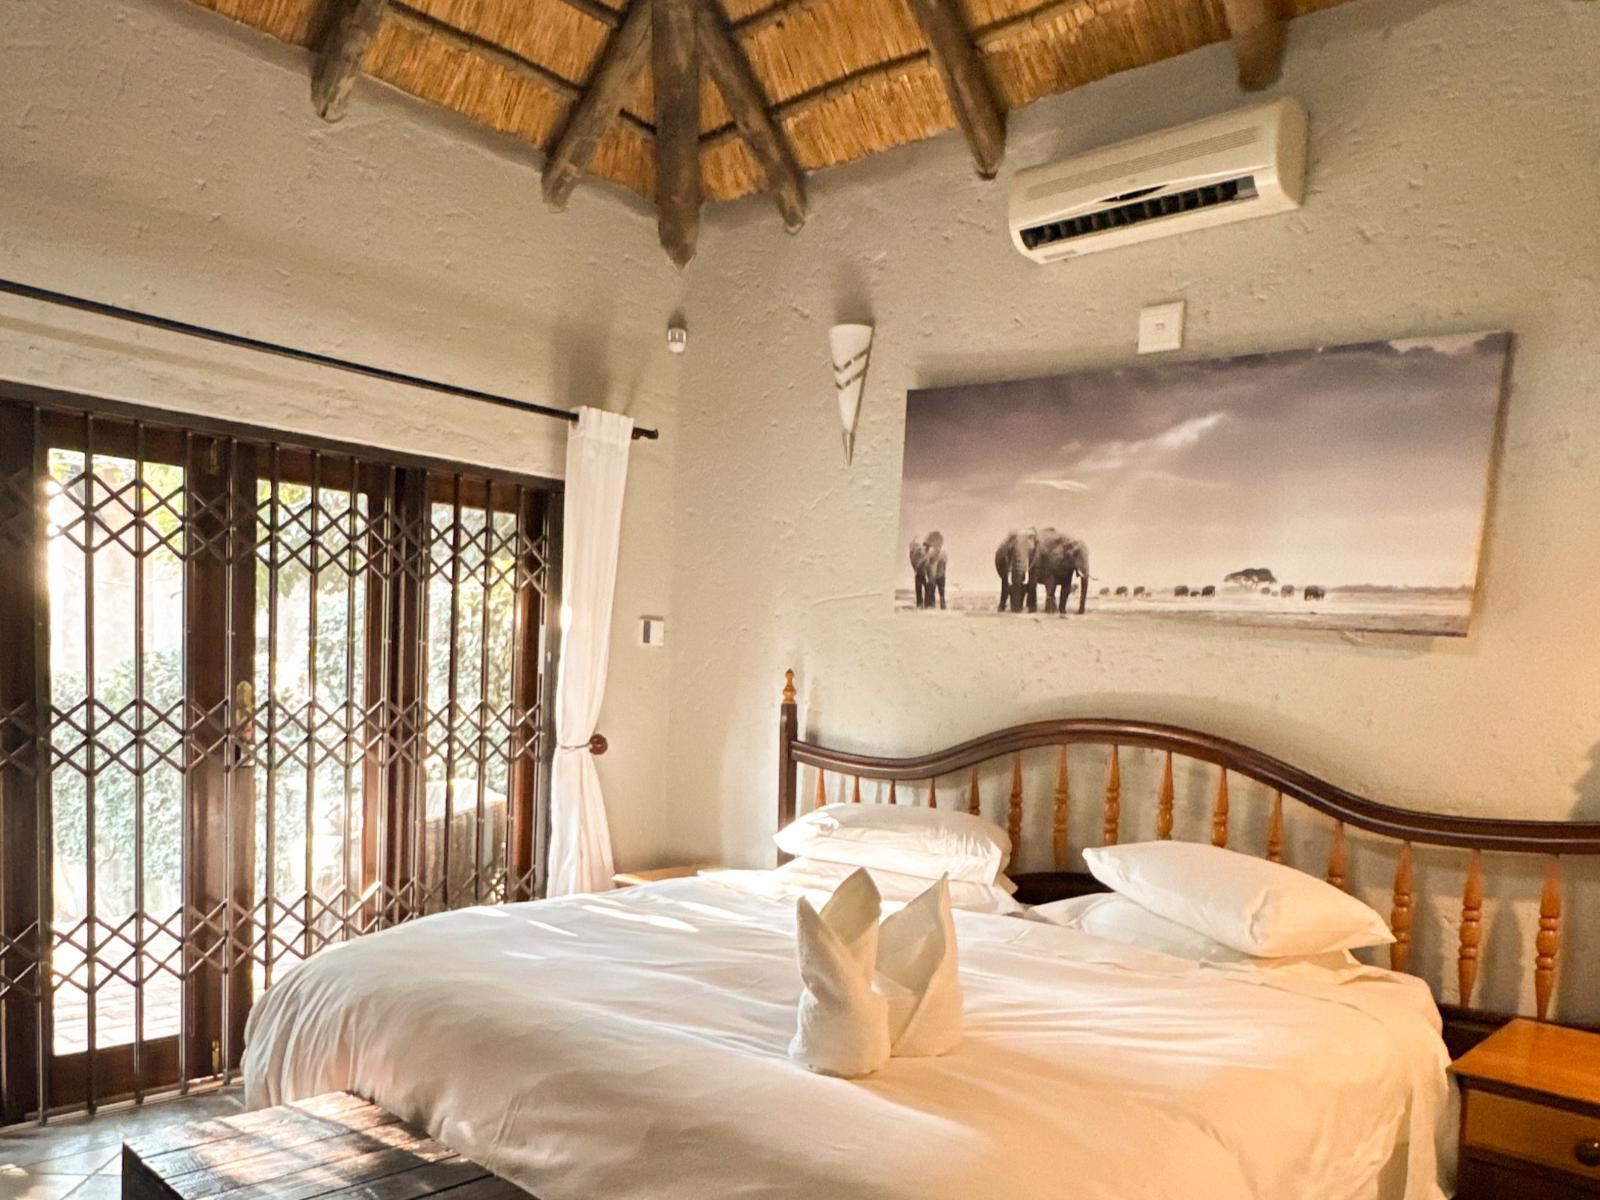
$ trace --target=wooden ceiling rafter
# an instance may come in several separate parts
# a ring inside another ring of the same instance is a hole
[[[991,178],[1003,163],[1007,110],[1108,75],[1227,40],[1233,48],[1240,88],[1257,91],[1279,78],[1288,21],[1342,0],[768,0],[191,0],[313,53],[312,97],[319,115],[332,122],[346,113],[355,81],[364,71],[410,94],[517,137],[545,151],[542,188],[551,208],[561,208],[588,172],[656,200],[663,242],[678,263],[692,256],[703,201],[767,192],[791,232],[807,219],[806,171],[845,162],[960,126],[980,175]],[[673,46],[654,47],[655,5],[671,6]]]
[[[1281,72],[1286,23],[1277,0],[1221,0],[1237,62],[1238,82],[1241,89],[1248,92],[1259,91],[1277,81]]]
[[[932,69],[931,56],[926,48],[894,59],[861,67],[845,75],[770,105],[768,112],[780,128],[812,111],[854,91],[866,89],[881,81],[899,78],[914,70]],[[741,135],[736,125],[731,122],[702,134],[702,152],[712,150]]]
[[[555,211],[563,209],[585,166],[589,163],[611,123],[621,115],[626,89],[647,59],[652,29],[652,0],[633,0],[625,18],[609,39],[584,92],[572,108],[564,127],[550,148],[542,174],[542,189],[546,204]]]
[[[543,64],[523,56],[491,40],[449,24],[432,15],[401,0],[388,0],[387,19],[414,32],[434,38],[458,53],[476,56],[504,71],[511,76],[543,86],[568,103],[574,103],[581,98],[585,90],[583,86]],[[623,108],[618,117],[646,140],[654,140],[655,125]]]
[[[1086,7],[1085,0],[1045,0],[1044,3],[980,25],[974,28],[972,36],[975,45],[981,50],[987,51],[1023,37],[1035,37],[1047,32],[1057,23],[1071,16],[1092,14],[1094,9]]]
[[[659,240],[670,258],[681,269],[695,256],[702,199],[702,175],[699,160],[700,70],[698,9],[702,0],[648,0],[652,6],[651,52],[656,114],[656,150],[655,191]]]
[[[563,4],[614,30],[620,27],[624,19],[624,14],[594,0],[560,0]]]
[[[932,53],[927,46],[892,59],[870,64],[769,105],[769,114],[781,128],[784,124],[849,93],[932,66]],[[1024,37],[1037,36],[1038,31],[1085,9],[1084,0],[1049,0],[1035,7],[974,27],[969,37],[978,49],[986,52]],[[763,17],[773,21],[820,0],[780,0],[729,28],[736,37],[763,26]],[[713,149],[739,135],[731,122],[702,134],[702,151]]]
[[[995,96],[980,56],[952,0],[906,0],[922,33],[981,177],[991,180],[998,172],[1005,154],[1005,111]]]
[[[385,15],[388,0],[334,0],[318,50],[312,81],[312,99],[318,114],[326,121],[337,122],[345,115],[352,90],[362,71],[363,64]]]
[[[767,187],[789,232],[797,232],[803,225],[808,211],[803,176],[788,140],[774,116],[773,109],[741,48],[736,44],[715,5],[707,1],[699,6],[699,39],[706,66],[733,119],[732,125],[746,141],[760,168]],[[703,152],[708,139],[701,137],[698,144]]]

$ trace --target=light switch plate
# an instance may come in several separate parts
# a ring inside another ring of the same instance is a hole
[[[657,616],[642,616],[640,620],[640,644],[646,646],[659,646],[664,645],[666,635],[664,618]]]
[[[1182,345],[1185,304],[1182,300],[1169,303],[1145,307],[1140,311],[1137,353],[1143,354],[1179,350]]]

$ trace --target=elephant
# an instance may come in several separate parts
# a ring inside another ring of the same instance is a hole
[[[1216,593],[1216,589],[1214,585],[1205,585],[1201,590],[1201,596],[1204,598],[1214,597]]]
[[[913,568],[917,608],[945,608],[945,585],[948,557],[941,532],[933,531],[924,538],[912,538],[909,549],[910,564]]]
[[[1190,593],[1190,588],[1185,585],[1179,585],[1174,588],[1173,595],[1178,598],[1187,597]]]
[[[1098,594],[1103,597],[1111,594],[1111,589],[1107,586],[1103,586],[1099,589]],[[1118,595],[1125,593],[1125,589],[1118,589]]]
[[[1316,585],[1307,585],[1303,590],[1303,599],[1307,601],[1318,600],[1326,599],[1326,592],[1323,587]]]
[[[1145,595],[1147,590],[1146,587],[1141,585],[1134,588],[1132,593],[1134,597],[1141,597]]]
[[[1290,598],[1294,597],[1296,590],[1294,585],[1290,584],[1286,584],[1282,586],[1280,594],[1282,598]]]
[[[1090,580],[1087,545],[1082,541],[1048,527],[1039,531],[1037,552],[1033,572],[1028,581],[1029,609],[1034,610],[1033,590],[1036,584],[1043,584],[1045,591],[1045,611],[1066,615],[1070,604],[1076,574],[1081,585],[1078,611],[1080,615],[1085,611]]]
[[[995,555],[995,566],[1000,582],[999,611],[1022,612],[1025,595],[1029,612],[1036,609],[1035,591],[1028,585],[1033,576],[1039,541],[1037,529],[1031,528],[1011,531],[998,546]]]
[[[1129,593],[1129,589],[1125,586],[1118,586],[1115,590],[1115,595],[1118,597],[1126,597]],[[1105,594],[1106,589],[1102,589],[1100,594]]]

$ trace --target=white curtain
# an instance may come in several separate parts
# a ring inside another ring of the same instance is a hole
[[[610,889],[614,868],[600,780],[587,745],[598,723],[605,687],[621,518],[633,422],[631,418],[590,408],[579,408],[579,419],[569,436],[566,455],[562,577],[563,630],[556,701],[556,747],[552,772],[548,896]]]

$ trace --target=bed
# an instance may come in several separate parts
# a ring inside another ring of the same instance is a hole
[[[360,1093],[545,1200],[836,1197],[937,1200],[995,1195],[1110,1200],[1171,1196],[1327,1200],[1436,1200],[1448,1185],[1453,1131],[1443,1021],[1426,984],[1400,970],[1366,968],[1336,982],[1239,966],[1225,970],[1009,915],[956,913],[966,1014],[962,1043],[941,1059],[896,1059],[871,1078],[851,1082],[807,1073],[786,1057],[800,985],[794,965],[794,885],[772,872],[727,872],[600,895],[442,913],[323,951],[267,991],[250,1015],[245,1062],[247,1102],[254,1107],[341,1089]],[[1600,826],[1445,820],[1364,802],[1246,748],[1163,727],[1087,721],[1025,726],[918,759],[871,757],[800,740],[792,679],[780,715],[779,821],[797,816],[800,768],[814,770],[824,799],[829,778],[885,780],[896,803],[912,799],[914,782],[950,776],[997,757],[1012,759],[1012,791],[999,797],[1001,813],[1021,837],[1022,752],[1095,740],[1216,762],[1222,781],[1210,824],[1214,841],[1227,841],[1229,773],[1281,787],[1271,828],[1281,850],[1281,796],[1333,810],[1338,821],[1396,837],[1462,847],[1472,857],[1463,907],[1481,906],[1482,852],[1600,852]],[[1541,1006],[1548,1004],[1559,950],[1559,885],[1548,876],[1535,969]],[[1116,765],[1104,801],[1104,838],[1115,842],[1127,817]],[[1409,929],[1410,857],[1405,853],[1396,879],[1397,935]],[[1157,836],[1171,835],[1170,772],[1153,798]],[[1463,921],[1463,972],[1478,970],[1478,928]],[[1068,865],[1062,821],[1051,823],[1056,863]],[[1343,832],[1335,835],[1330,874],[1346,870]],[[1079,880],[1065,869],[1042,881],[1070,892]],[[1451,1012],[1458,1036],[1483,1016]],[[1049,802],[1073,799],[1064,779]],[[1405,967],[1403,939],[1389,965]]]

